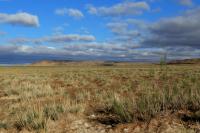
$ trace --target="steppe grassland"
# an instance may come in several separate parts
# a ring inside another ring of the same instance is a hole
[[[164,65],[138,64],[122,64],[114,66],[66,66],[44,67],[0,67],[0,131],[15,132],[22,131],[22,130],[43,132],[50,131],[52,127],[62,129],[60,128],[64,125],[70,124],[71,121],[81,119],[88,119],[92,116],[97,116],[92,120],[105,124],[115,125],[121,123],[130,123],[138,121],[147,122],[157,115],[164,112],[190,112],[190,118],[192,122],[198,123],[200,119],[200,67],[197,65],[174,65],[168,66]]]

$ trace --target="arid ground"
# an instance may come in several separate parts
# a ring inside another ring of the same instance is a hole
[[[116,133],[120,132],[125,133],[140,133],[145,132],[149,133],[156,132],[160,133],[164,132],[169,133],[191,133],[200,132],[200,66],[195,64],[175,65],[138,64],[128,63],[109,63],[94,65],[87,64],[56,66],[34,66],[0,67],[0,133],[25,133],[32,132],[63,133]]]

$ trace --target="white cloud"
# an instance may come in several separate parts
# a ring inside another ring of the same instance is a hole
[[[127,20],[124,21],[112,22],[107,24],[108,29],[113,33],[113,35],[112,39],[116,41],[119,41],[124,44],[125,43],[131,44],[133,43],[138,44],[138,42],[141,37],[141,35],[142,31],[135,26],[137,25],[133,25],[125,21],[129,21]]]
[[[127,31],[128,24],[127,23],[119,22],[110,22],[112,23],[108,23],[107,26],[113,33],[117,34],[121,34],[123,31],[123,33]]]
[[[83,13],[79,10],[78,9],[74,9],[70,8],[71,9],[66,8],[62,8],[60,9],[56,9],[55,13],[58,15],[67,15],[77,19],[83,18],[84,17]]]
[[[87,6],[88,10],[89,13],[98,15],[109,16],[115,16],[132,15],[136,15],[141,14],[145,11],[150,9],[149,5],[146,2],[142,1],[140,2],[125,2],[116,4],[110,7],[95,7],[91,5],[89,5]]]
[[[34,39],[28,38],[26,38],[22,37],[9,40],[9,43],[16,44],[24,44],[31,43],[38,44],[47,42],[52,43],[61,43],[78,42],[91,42],[96,40],[96,38],[92,35],[87,35],[71,34],[56,34],[52,36],[43,37]]]
[[[85,35],[73,34],[70,34],[66,35],[58,35],[45,38],[43,38],[44,41],[53,42],[60,43],[67,42],[71,42],[75,41],[79,42],[80,40],[80,42],[84,41],[82,42],[87,42],[94,41],[95,39],[95,37],[91,35]]]
[[[80,18],[84,17],[84,16],[81,11],[80,11],[76,9],[69,9],[68,11],[68,15],[75,18]]]
[[[30,13],[22,12],[18,12],[20,13],[12,14],[0,13],[0,23],[4,23],[14,25],[26,26],[31,27],[38,27],[39,25],[39,20],[37,16],[29,14]]]

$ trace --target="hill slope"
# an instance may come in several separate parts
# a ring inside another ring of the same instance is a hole
[[[200,58],[195,58],[197,59],[188,59],[180,60],[176,60],[168,62],[168,64],[200,64]]]

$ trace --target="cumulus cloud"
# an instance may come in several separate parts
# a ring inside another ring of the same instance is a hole
[[[39,20],[37,16],[35,15],[30,14],[25,12],[18,12],[20,13],[12,14],[0,13],[0,23],[10,24],[13,25],[17,25],[31,27],[38,27],[39,25]]]
[[[66,8],[62,8],[60,9],[56,9],[55,13],[58,15],[67,15],[77,19],[83,18],[84,17],[83,13],[79,10],[78,9],[74,9],[70,8],[71,9]]]
[[[89,13],[92,14],[100,15],[105,16],[113,16],[134,15],[142,14],[145,11],[149,10],[150,8],[148,4],[146,2],[142,1],[140,2],[124,2],[116,4],[110,7],[95,7],[91,5],[89,5],[87,6],[88,10]]]
[[[40,54],[38,55],[46,54],[50,54],[54,55],[52,54],[61,55],[66,54],[66,52],[61,49],[53,47],[38,45],[34,46],[26,45],[10,45],[6,44],[8,45],[0,45],[0,55],[11,54],[15,54],[19,55],[26,54]]]
[[[124,21],[129,24],[130,25],[131,25],[136,28],[139,28],[140,30],[145,29],[147,29],[149,24],[149,22],[143,20],[135,19],[130,19],[130,18]]]
[[[123,33],[127,31],[128,24],[123,22],[110,22],[112,23],[108,23],[107,26],[114,34],[121,34],[123,31]]]
[[[142,37],[142,30],[137,27],[140,27],[135,25],[135,24],[127,22],[129,21],[127,20],[123,20],[125,21],[112,22],[108,23],[107,26],[108,28],[113,34],[112,40],[116,42],[120,42],[122,44],[128,44],[132,47],[133,47],[137,46],[138,48],[140,38]]]
[[[122,36],[127,36],[133,38],[141,35],[140,34],[136,29],[130,29],[130,26],[129,28],[127,23],[119,22],[113,22],[115,23],[111,22],[113,23],[108,23],[107,26],[114,34]]]
[[[159,21],[155,23],[149,28],[150,34],[148,39],[145,39],[144,43],[147,45],[152,46],[159,47],[163,47],[172,46],[170,47],[179,46],[187,46],[196,48],[200,48],[200,9],[198,8],[186,12],[185,14],[175,17],[162,19]]]

